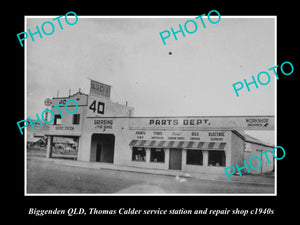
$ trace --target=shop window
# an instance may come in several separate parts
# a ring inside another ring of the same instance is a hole
[[[163,149],[153,148],[152,147],[150,154],[150,162],[164,162],[165,160],[165,154]]]
[[[80,122],[80,114],[73,114],[73,124],[77,124],[77,126]]]
[[[201,150],[187,150],[186,159],[186,164],[193,165],[203,165],[203,155]]]
[[[55,114],[54,121],[54,125],[61,125],[61,116],[62,115],[58,114],[56,116]]]
[[[146,152],[145,148],[133,147],[132,150],[132,161],[138,161],[145,162],[146,160]]]
[[[210,151],[212,150],[208,151],[208,165],[211,166],[225,166],[226,158],[225,151]]]

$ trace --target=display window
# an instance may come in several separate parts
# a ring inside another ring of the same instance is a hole
[[[156,148],[151,148],[150,155],[150,162],[159,162],[163,163],[165,160],[165,154],[164,149]]]
[[[146,152],[145,148],[137,147],[133,147],[132,150],[132,161],[138,161],[145,162],[146,160]]]
[[[225,151],[214,151],[210,150],[209,152],[208,150],[208,165],[211,166],[225,166],[226,158]]]
[[[189,165],[203,165],[203,154],[201,150],[187,150],[186,157],[186,164]]]

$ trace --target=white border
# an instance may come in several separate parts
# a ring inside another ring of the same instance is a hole
[[[24,91],[24,100],[25,104],[24,109],[24,118],[27,118],[27,41],[25,38],[24,45],[24,70],[25,74],[24,79],[24,86],[25,84]],[[27,193],[27,128],[24,129],[24,134],[22,135],[26,135],[24,137],[24,195],[26,196],[31,195]],[[26,32],[27,28],[27,19],[25,15],[24,20],[24,29]]]
[[[274,181],[275,185],[274,193],[269,194],[267,193],[256,193],[242,194],[238,193],[234,194],[229,193],[219,194],[220,193],[212,194],[185,193],[177,194],[162,194],[158,193],[156,194],[152,193],[146,194],[141,193],[141,194],[136,193],[126,194],[109,194],[94,194],[90,193],[80,194],[60,193],[40,194],[27,194],[27,156],[26,152],[27,140],[27,128],[25,128],[24,133],[25,137],[24,138],[24,196],[277,196],[277,160],[275,160],[275,172],[274,170],[275,177]],[[78,18],[193,18],[198,15],[192,16],[187,16],[78,16]],[[275,19],[274,23],[275,27],[275,49],[274,60],[276,66],[277,64],[277,16],[222,16],[221,14],[221,18],[271,18]],[[24,68],[25,72],[24,83],[24,98],[25,105],[24,118],[27,118],[27,38],[24,42]],[[275,80],[275,135],[275,146],[277,146],[277,79],[273,79]],[[34,18],[54,18],[58,16],[24,16],[24,29],[27,30],[27,19]],[[219,17],[217,16],[209,16],[212,18]],[[204,16],[205,18],[208,16]],[[277,148],[276,153],[277,155]]]

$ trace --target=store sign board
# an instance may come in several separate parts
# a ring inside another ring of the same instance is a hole
[[[140,130],[134,130],[134,138],[132,139],[141,140],[147,140],[168,141],[187,141],[208,142],[226,142],[230,141],[230,135],[228,131],[169,131],[171,130],[164,131],[160,131]]]
[[[95,129],[113,129],[113,120],[111,119],[95,119],[93,123]]]
[[[90,87],[90,95],[92,96],[99,97],[103,97],[107,99],[109,99],[110,98],[111,86],[106,84],[101,83],[93,80],[91,80]]]
[[[130,118],[130,128],[133,129],[185,129],[191,130],[208,129],[223,129],[230,130],[234,129],[241,130],[274,130],[274,116],[218,116],[213,116],[209,117],[142,117]]]
[[[45,135],[65,135],[80,136],[81,134],[81,129],[80,125],[70,125],[66,126],[60,125],[51,125],[53,126],[49,126],[49,128],[45,133]]]
[[[87,115],[89,117],[93,117],[104,116],[105,114],[106,109],[106,105],[104,101],[101,99],[89,96],[88,98],[88,102]]]

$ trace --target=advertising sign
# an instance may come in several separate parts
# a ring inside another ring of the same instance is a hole
[[[230,141],[230,136],[228,132],[229,131],[159,131],[139,130],[135,130],[134,133],[134,139],[139,140],[149,140],[170,141],[193,141],[210,142],[214,141],[215,142],[226,142]]]
[[[89,97],[88,100],[88,105],[87,116],[91,117],[104,116],[105,110],[105,102],[100,99],[93,97]]]
[[[105,84],[92,80],[91,79],[90,88],[90,95],[97,97],[103,97],[107,99],[111,98],[110,97],[111,86]]]
[[[274,130],[274,116],[207,116],[205,117],[138,117],[130,119],[130,128],[133,129],[177,129],[179,128],[183,130],[213,129],[218,129],[235,130],[233,129],[242,130]]]

